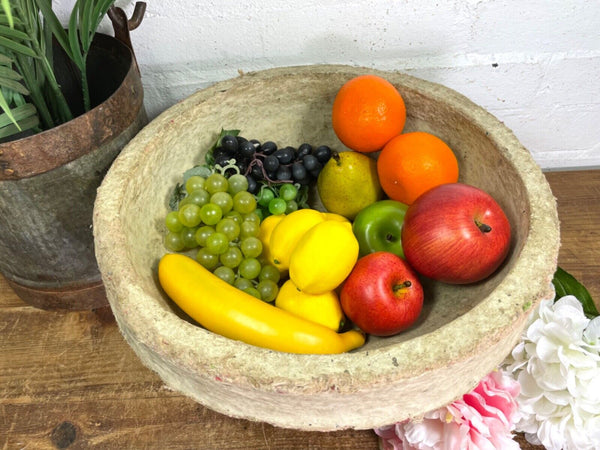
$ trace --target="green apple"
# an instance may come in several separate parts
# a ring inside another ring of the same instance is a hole
[[[358,213],[353,222],[353,232],[359,243],[359,247],[360,257],[377,251],[386,251],[404,258],[401,236],[404,219],[408,206],[400,202],[392,200],[382,200],[373,203],[363,209]]]

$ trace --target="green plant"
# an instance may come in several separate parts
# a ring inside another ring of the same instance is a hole
[[[73,114],[57,81],[54,70],[53,39],[57,42],[80,72],[82,98],[85,111],[91,109],[90,96],[86,71],[86,63],[93,37],[99,25],[115,0],[75,0],[66,30],[52,10],[52,0],[0,0],[0,82],[0,139],[25,130],[36,132],[52,128],[73,118]]]

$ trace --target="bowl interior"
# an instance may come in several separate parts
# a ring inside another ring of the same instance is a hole
[[[274,141],[281,146],[290,145],[297,146],[304,142],[316,145],[325,144],[339,151],[347,150],[336,137],[330,125],[330,108],[338,88],[349,76],[343,73],[325,77],[320,73],[311,77],[303,76],[300,89],[296,77],[280,78],[275,85],[271,80],[256,80],[218,92],[213,96],[197,102],[186,115],[164,125],[177,131],[157,135],[146,150],[153,157],[141,159],[132,178],[141,178],[156,185],[156,190],[144,189],[127,196],[121,210],[122,215],[135,215],[142,211],[147,220],[141,223],[124,217],[122,221],[135,224],[135,229],[125,230],[127,248],[140,282],[160,305],[185,317],[157,286],[153,271],[159,258],[166,252],[161,241],[165,231],[163,220],[168,211],[168,202],[174,187],[181,179],[183,172],[194,165],[204,163],[204,155],[213,143],[221,129],[240,129],[243,137]],[[483,188],[498,201],[508,216],[513,232],[510,254],[500,270],[483,282],[466,286],[454,286],[425,280],[426,298],[423,312],[417,324],[406,332],[387,338],[370,337],[366,345],[357,351],[366,352],[376,347],[389,346],[428,333],[453,321],[483,301],[501,282],[516,260],[526,240],[529,227],[529,205],[525,188],[517,170],[502,154],[498,143],[483,129],[476,126],[458,110],[407,86],[397,85],[407,105],[406,131],[428,131],[443,139],[454,151],[459,162],[460,181]]]

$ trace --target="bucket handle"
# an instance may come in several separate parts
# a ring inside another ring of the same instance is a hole
[[[122,8],[114,6],[111,6],[108,11],[108,15],[112,23],[115,35],[115,37],[126,45],[132,51],[133,59],[138,74],[141,74],[139,69],[130,37],[130,31],[134,30],[141,24],[146,8],[146,2],[135,2],[134,10],[130,19],[127,18],[126,14]]]

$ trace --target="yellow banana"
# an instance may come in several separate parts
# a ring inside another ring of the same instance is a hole
[[[159,281],[166,294],[186,313],[206,329],[232,339],[243,341],[249,344],[282,352],[312,354],[326,354],[343,353],[362,346],[365,340],[364,334],[355,330],[338,333],[324,326],[308,321],[249,295],[220,279],[191,258],[182,254],[166,254],[161,258],[158,268]]]

